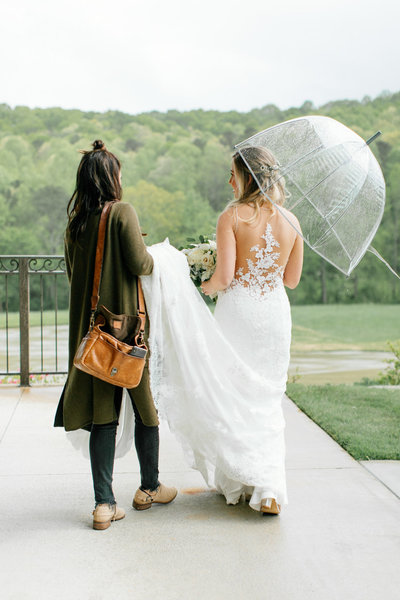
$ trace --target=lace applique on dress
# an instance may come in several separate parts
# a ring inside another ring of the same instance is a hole
[[[280,286],[282,287],[284,267],[277,264],[280,256],[279,252],[273,250],[281,246],[273,236],[271,226],[268,222],[265,233],[261,237],[265,240],[266,244],[262,249],[259,244],[254,246],[249,250],[255,253],[255,260],[248,258],[247,263],[248,269],[245,274],[242,267],[238,269],[232,282],[230,287],[233,288],[239,286],[247,288],[252,296],[263,296]]]

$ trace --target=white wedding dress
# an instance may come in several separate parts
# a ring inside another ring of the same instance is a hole
[[[150,368],[152,391],[161,416],[167,419],[170,427],[180,441],[191,466],[199,470],[209,486],[217,488],[231,505],[237,503],[243,493],[251,494],[250,507],[259,511],[261,503],[269,505],[272,497],[281,505],[287,504],[285,469],[284,421],[281,402],[285,390],[289,358],[291,323],[289,302],[282,281],[282,268],[277,265],[279,245],[273,237],[271,228],[268,224],[261,243],[252,249],[253,259],[248,261],[248,271],[239,270],[229,288],[219,295],[214,318],[189,277],[189,269],[184,255],[165,242],[148,248],[155,261],[152,275],[141,278],[151,325],[149,343],[151,353]]]

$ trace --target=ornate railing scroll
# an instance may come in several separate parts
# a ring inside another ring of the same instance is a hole
[[[0,380],[12,376],[19,376],[21,386],[29,386],[31,375],[58,374],[67,373],[67,328],[66,315],[68,292],[68,287],[65,275],[65,264],[63,256],[21,255],[0,255]],[[62,320],[58,318],[62,310]]]

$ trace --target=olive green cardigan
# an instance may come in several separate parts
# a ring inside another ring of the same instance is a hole
[[[79,238],[77,244],[72,242],[67,231],[65,239],[65,254],[67,273],[70,284],[69,325],[69,368],[68,377],[58,406],[54,425],[64,427],[67,431],[81,428],[90,429],[92,424],[104,424],[117,420],[122,396],[122,389],[84,373],[73,366],[73,359],[82,337],[87,333],[90,317],[90,307],[98,227],[101,211],[97,210],[89,219],[86,230]],[[103,304],[113,313],[135,315],[137,310],[137,276],[151,274],[153,266],[153,261],[144,244],[136,212],[130,204],[119,202],[114,204],[109,215],[105,243],[99,305]],[[153,426],[158,424],[158,419],[151,394],[149,383],[148,370],[146,366],[141,385],[132,391],[135,403],[145,425]],[[148,318],[145,326],[148,334]]]

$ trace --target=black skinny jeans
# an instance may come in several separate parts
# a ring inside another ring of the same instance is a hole
[[[116,434],[118,422],[114,421],[110,423],[101,425],[93,424],[90,437],[90,453],[91,465],[96,504],[115,504],[115,499],[112,487]],[[158,426],[153,427],[144,425],[132,397],[131,398],[132,404],[135,416],[135,445],[140,467],[141,479],[141,488],[155,490],[158,486],[159,433]]]

